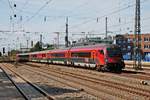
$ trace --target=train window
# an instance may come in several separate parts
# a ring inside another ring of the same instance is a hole
[[[48,54],[49,58],[51,55],[52,54]]]
[[[19,55],[19,57],[29,57],[29,55]]]
[[[120,56],[121,56],[121,49],[116,47],[114,48],[107,48],[107,52],[109,57]]]
[[[65,57],[65,53],[52,53],[51,56],[54,57]]]
[[[104,51],[102,50],[98,51],[101,53],[99,54],[104,54]]]
[[[73,52],[72,54],[71,52],[71,57],[86,57],[90,58],[91,56],[91,52]]]
[[[46,54],[42,54],[42,57],[46,57]]]
[[[36,55],[32,55],[33,58],[36,58],[38,56]]]

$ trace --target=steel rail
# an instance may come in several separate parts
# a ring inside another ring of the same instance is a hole
[[[135,87],[130,86],[123,84],[110,81],[98,79],[99,78],[95,78],[88,76],[84,75],[80,75],[75,73],[63,71],[61,69],[61,72],[56,70],[57,69],[53,69],[53,70],[49,68],[44,68],[44,67],[42,68],[46,70],[49,71],[47,70],[54,72],[55,70],[55,72],[60,74],[64,74],[68,76],[72,76],[77,78],[81,78],[85,80],[97,83],[112,87],[122,90],[130,92],[134,94],[136,94],[144,96],[149,97],[150,93],[150,92],[150,91],[142,89]],[[142,92],[144,92],[145,92],[149,93],[148,95]],[[137,90],[140,91],[141,91],[141,92],[137,92]],[[109,84],[107,83],[111,83],[111,85]],[[117,87],[120,86],[122,87]],[[80,76],[82,77],[79,77]],[[130,90],[131,89],[133,90]]]
[[[50,100],[54,100],[54,97],[50,96],[47,92],[38,86],[34,84],[30,81],[21,75],[16,72],[10,68],[9,68],[5,65],[4,64],[5,68],[6,68],[12,72],[17,76],[19,77],[31,86],[35,89],[46,97]],[[13,83],[14,85],[15,83],[15,88],[16,86],[17,90],[18,88],[21,93],[26,99],[26,100],[30,100],[32,99],[27,96],[26,95],[22,89],[18,87],[16,83],[11,79],[10,75],[8,75],[4,69],[2,69],[7,75],[9,78]]]

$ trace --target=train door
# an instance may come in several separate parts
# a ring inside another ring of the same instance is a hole
[[[30,55],[29,53],[29,61],[31,61],[32,57],[31,53]]]
[[[71,53],[70,49],[68,50],[67,51],[67,58],[66,56],[67,61],[66,59],[67,64],[69,64],[70,65],[72,61],[71,58]]]
[[[99,62],[99,65],[104,65],[105,63],[105,56],[104,51],[105,50],[101,49],[97,51],[97,58]]]
[[[96,57],[96,51],[94,51],[96,50],[92,51],[92,56],[90,57],[94,60]]]

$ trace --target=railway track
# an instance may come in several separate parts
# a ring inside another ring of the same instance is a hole
[[[149,71],[150,69],[150,65],[146,66],[141,67],[145,70],[148,70]],[[132,68],[133,65],[130,66],[126,66],[125,68],[129,69],[133,69],[133,66]]]
[[[123,73],[119,75],[122,76],[132,78],[143,80],[150,80],[150,73],[145,73],[131,74],[127,73]]]
[[[8,67],[9,66],[2,64],[4,65],[0,67],[9,79],[17,89],[22,95],[23,96],[25,100],[30,100],[34,99],[43,100],[53,100],[55,99],[51,96],[45,91],[41,88],[35,84],[34,84],[27,79],[16,72],[14,72],[16,71],[12,69]],[[15,76],[16,79],[15,79],[11,76]],[[15,80],[19,80],[19,82],[17,81]]]
[[[142,96],[146,98],[149,98],[150,92],[149,90],[146,90],[135,87],[133,87],[126,85],[110,81],[103,80],[87,76],[83,75],[81,75],[74,73],[64,71],[60,71],[59,69],[59,71],[55,69],[46,68],[42,67],[39,67],[45,70],[44,71],[40,69],[36,68],[35,67],[36,71],[38,71],[43,72],[40,74],[45,73],[47,73],[55,76],[61,78],[63,78],[62,75],[65,76],[70,76],[70,77],[78,79],[83,80],[86,82],[89,82],[93,84],[93,85],[95,84],[99,84],[105,87],[107,87],[123,91],[128,92],[130,94],[132,94]],[[89,85],[86,87],[89,87],[98,91],[102,91],[105,93],[109,94],[110,95],[114,95],[112,96],[118,97],[124,99],[132,99],[127,97],[128,96],[120,95],[116,94],[111,91],[112,92],[108,91],[104,91],[102,89],[99,88],[94,86]],[[55,73],[53,72],[57,73],[58,75],[55,74],[49,73],[50,72],[51,72]],[[70,79],[65,79],[68,80]],[[77,83],[80,84],[82,83]],[[27,70],[29,70],[28,68]],[[71,79],[70,81],[72,81]],[[48,71],[50,71],[48,72],[47,71]]]
[[[110,97],[104,96],[106,95],[102,93],[102,95],[99,93],[102,91],[97,91],[97,88],[93,88],[92,86],[86,85],[86,84],[71,80],[70,78],[70,80],[65,78],[61,77],[61,75],[57,75],[46,73],[40,70],[34,69],[33,70],[31,66],[25,66],[24,69],[28,70],[28,71],[36,73],[48,78],[59,82],[63,84],[67,85],[74,88],[77,88],[82,91],[85,91],[87,93],[97,97],[98,98],[102,100],[110,100],[111,94]],[[55,76],[57,78],[52,78],[51,76]],[[84,90],[82,88],[80,87],[84,87]],[[103,92],[105,92],[104,89]],[[71,82],[66,82],[69,81]],[[62,80],[63,78],[63,82]],[[114,98],[113,96],[112,98]]]
[[[123,70],[121,74],[118,74],[119,76],[123,76],[124,77],[137,79],[144,80],[150,80],[150,73],[141,72],[133,71]],[[41,67],[38,65],[34,65],[34,62],[33,64],[29,63],[26,63],[26,65],[31,65],[37,67]],[[111,74],[116,75],[115,73],[111,73]],[[59,65],[65,67],[67,66],[61,65]],[[58,66],[56,65],[55,65],[53,66]],[[137,72],[138,74],[139,75],[136,74]],[[132,75],[131,76],[131,74],[132,74]]]
[[[125,84],[127,80],[128,82],[128,84],[134,84],[134,86],[138,87],[138,85],[150,85],[149,81],[150,83],[150,74],[149,72],[141,71],[137,72],[139,71],[127,70],[128,69],[124,70],[123,71],[121,74],[111,73],[106,73],[109,75],[104,74],[106,75],[98,75],[100,77],[106,76],[110,76],[110,75],[114,77],[112,78],[116,81],[119,81],[120,84],[120,81],[123,85],[125,81]],[[47,66],[49,64],[37,63],[24,63],[27,65],[32,65],[33,67],[37,67],[39,68],[43,65]],[[85,72],[88,74],[91,74],[93,75],[96,76],[94,75],[98,76],[96,75],[98,74],[92,73],[97,71],[94,71],[91,73],[91,71],[89,70]],[[57,67],[59,65],[56,65],[52,64],[52,65]],[[67,68],[66,66],[62,65],[59,66],[64,66],[62,67]],[[134,80],[138,80],[136,81],[132,81],[132,79]],[[20,65],[22,65],[21,63]],[[124,79],[126,80],[123,80]],[[128,80],[129,79],[131,80]],[[143,83],[144,82],[146,83]]]

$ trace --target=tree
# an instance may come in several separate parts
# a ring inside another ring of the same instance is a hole
[[[54,49],[54,45],[50,44],[47,44],[47,46],[46,50],[50,50]]]
[[[33,48],[30,49],[31,52],[37,51],[41,51],[42,50],[41,43],[38,41]]]

